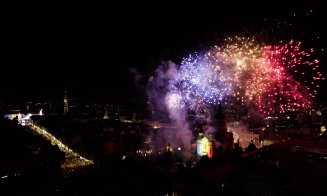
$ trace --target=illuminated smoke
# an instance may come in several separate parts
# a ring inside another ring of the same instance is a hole
[[[259,114],[263,117],[274,115],[288,111],[293,111],[309,109],[311,105],[319,87],[319,81],[325,79],[318,70],[320,61],[312,56],[315,51],[314,49],[302,50],[301,43],[293,40],[286,42],[281,41],[276,45],[268,44],[256,41],[254,38],[236,36],[226,38],[223,44],[211,47],[208,51],[203,52],[199,54],[190,55],[182,60],[181,64],[177,65],[171,62],[163,63],[156,71],[153,77],[150,78],[148,88],[149,104],[156,110],[155,114],[168,116],[182,139],[182,143],[185,148],[190,148],[192,136],[187,119],[188,111],[195,111],[197,115],[205,112],[206,108],[219,104],[225,104],[227,107],[234,108],[234,113],[238,113],[238,110],[244,108],[255,114]]]
[[[174,92],[173,83],[178,74],[177,66],[171,62],[163,62],[156,71],[154,76],[149,78],[149,83],[147,89],[147,94],[149,98],[149,104],[156,118],[162,121],[168,116],[172,125],[176,131],[173,135],[170,128],[165,130],[161,130],[161,133],[157,134],[162,138],[154,138],[156,144],[163,147],[169,143],[174,147],[182,147],[186,150],[190,150],[190,146],[192,137],[192,134],[189,128],[189,124],[186,120],[187,111],[183,104],[184,100],[184,95],[179,92]]]

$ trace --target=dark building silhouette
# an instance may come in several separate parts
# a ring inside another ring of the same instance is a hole
[[[223,112],[221,105],[220,105],[215,109],[214,122],[214,126],[216,127],[216,131],[214,136],[215,140],[219,142],[221,144],[220,148],[221,148],[220,152],[223,153],[228,153],[232,151],[233,149],[233,134],[232,132],[228,132],[227,129],[226,118]]]

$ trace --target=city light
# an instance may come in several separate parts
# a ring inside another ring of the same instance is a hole
[[[94,164],[93,160],[90,160],[83,157],[75,152],[56,138],[51,134],[44,129],[34,124],[30,126],[33,131],[40,135],[47,140],[51,142],[52,145],[57,145],[60,150],[65,153],[66,157],[66,159],[62,166],[63,169],[69,169],[78,167],[83,166]]]
[[[197,141],[197,155],[199,156],[203,156],[207,155],[210,158],[212,158],[213,154],[213,151],[212,142],[211,142],[205,137],[202,138]]]

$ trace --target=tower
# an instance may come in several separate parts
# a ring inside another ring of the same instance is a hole
[[[105,113],[103,119],[106,119],[104,120],[109,119],[108,110],[109,109],[105,109]]]
[[[64,115],[68,113],[68,104],[67,93],[65,90],[64,101]]]
[[[215,112],[216,112],[214,116],[214,124],[216,128],[215,137],[216,141],[217,141],[222,144],[221,145],[223,153],[227,153],[232,151],[233,149],[233,134],[232,132],[228,132],[227,129],[226,117],[223,112],[223,110],[220,104],[219,103],[218,107]]]

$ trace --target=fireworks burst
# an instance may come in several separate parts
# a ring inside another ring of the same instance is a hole
[[[216,45],[186,56],[180,63],[176,64],[170,61],[164,62],[156,69],[154,76],[150,77],[147,92],[151,100],[152,114],[161,121],[163,116],[170,119],[163,119],[171,123],[179,138],[173,141],[179,146],[183,146],[187,149],[191,149],[194,133],[200,131],[210,135],[217,131],[214,112],[215,105],[221,104],[228,115],[239,120],[246,120],[256,126],[263,126],[263,119],[271,119],[265,117],[282,117],[287,116],[291,113],[299,114],[307,112],[312,106],[319,89],[321,81],[325,79],[319,71],[320,57],[324,51],[319,32],[312,30],[317,28],[310,28],[311,24],[306,22],[302,16],[298,22],[294,17],[291,23],[274,17],[270,19],[264,19],[265,28],[258,31],[256,24],[254,31],[247,29],[246,34],[252,36],[233,36],[227,37]],[[278,26],[276,27],[271,23],[276,21]],[[306,31],[308,25],[309,30]]]
[[[190,104],[189,109],[199,113],[203,113],[207,112],[208,108],[207,110],[207,106],[200,97],[196,97],[196,100],[195,98],[193,103],[191,103],[191,106]]]
[[[278,113],[283,113],[288,110],[295,110],[309,108],[316,93],[319,86],[318,81],[324,79],[321,73],[317,71],[319,64],[319,60],[311,57],[314,50],[305,51],[301,49],[301,42],[296,42],[292,40],[286,43],[280,42],[280,45],[269,45],[257,42],[254,38],[236,36],[225,39],[225,44],[219,46],[215,46],[202,55],[195,54],[183,59],[181,65],[176,68],[177,74],[170,78],[169,85],[165,103],[167,104],[168,108],[185,107],[189,106],[190,110],[197,110],[204,105],[214,105],[230,99],[236,100],[240,104],[247,106],[255,105],[258,111],[266,115]]]

